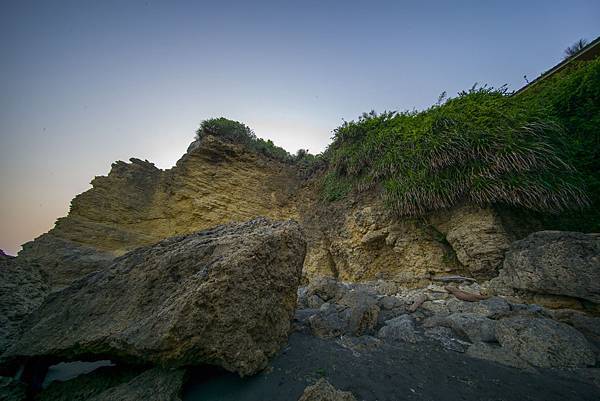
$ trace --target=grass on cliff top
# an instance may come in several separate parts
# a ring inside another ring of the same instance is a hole
[[[365,191],[377,188],[381,189],[385,203],[399,215],[414,216],[466,202],[482,205],[501,204],[543,212],[557,213],[570,209],[579,209],[588,205],[583,177],[564,156],[565,128],[555,119],[550,117],[546,109],[540,104],[511,96],[505,88],[473,88],[442,104],[441,100],[435,105],[421,112],[403,112],[365,113],[356,121],[346,122],[334,131],[333,141],[326,152],[328,169],[323,188],[326,197],[331,200],[341,197],[350,190]]]
[[[256,136],[252,129],[242,123],[221,117],[219,118],[213,118],[202,121],[199,128],[196,132],[197,139],[201,138],[205,135],[212,135],[227,141],[242,144],[246,146],[250,149],[256,152],[273,159],[284,162],[291,162],[294,158],[284,149],[277,146],[270,140],[265,140]]]

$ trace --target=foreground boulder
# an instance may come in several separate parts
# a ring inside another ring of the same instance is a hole
[[[305,244],[299,225],[294,222],[274,222],[262,217],[245,223],[225,225],[190,235],[170,238],[148,247],[139,248],[117,259],[108,269],[90,274],[61,291],[50,295],[44,304],[25,321],[25,335],[2,357],[5,364],[36,358],[46,360],[109,359],[137,363],[151,363],[174,367],[204,363],[216,365],[244,376],[260,371],[286,340],[293,315],[305,251]]]
[[[569,296],[583,299],[596,303],[600,303],[600,234],[588,234],[573,232],[549,231],[540,231],[532,234],[522,240],[514,242],[507,253],[499,278],[492,281],[495,287],[506,287],[536,293]]]

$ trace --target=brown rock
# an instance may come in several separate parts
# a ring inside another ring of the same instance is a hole
[[[490,298],[487,296],[485,296],[477,294],[466,292],[458,289],[458,288],[451,286],[445,286],[444,288],[449,292],[453,294],[456,298],[463,301],[472,302],[476,302]]]
[[[48,298],[41,307],[26,320],[24,335],[3,357],[6,362],[16,362],[35,357],[59,360],[97,357],[141,363],[155,363],[165,366],[180,366],[204,363],[217,365],[241,375],[250,375],[265,367],[269,358],[276,353],[287,338],[296,303],[296,294],[306,247],[298,224],[293,222],[275,222],[262,218],[239,224],[231,224],[185,236],[170,238],[152,246],[139,248],[117,259],[110,268],[87,276]]]

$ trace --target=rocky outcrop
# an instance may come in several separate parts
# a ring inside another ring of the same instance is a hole
[[[322,200],[319,176],[305,180],[297,166],[273,160],[242,145],[207,135],[194,143],[172,169],[162,171],[146,160],[131,159],[130,163],[116,162],[108,175],[94,178],[91,189],[73,198],[68,217],[60,218],[52,230],[25,246],[19,257],[29,263],[37,263],[47,276],[52,288],[56,290],[93,271],[106,268],[113,258],[140,246],[148,245],[172,236],[186,234],[227,222],[244,221],[259,216],[277,219],[296,219],[303,225],[308,247],[303,274],[309,279],[326,276],[356,283],[382,279],[406,287],[425,286],[434,275],[457,274],[486,279],[496,274],[511,238],[510,231],[494,209],[463,206],[429,215],[419,219],[399,218],[391,214],[377,193],[351,194],[346,199],[330,202]]]
[[[268,360],[286,340],[293,314],[305,251],[305,244],[298,224],[293,222],[275,222],[261,218],[244,223],[226,225],[189,235],[170,238],[148,247],[141,247],[115,260],[109,268],[86,276],[63,290],[49,296],[42,306],[26,320],[24,335],[3,357],[6,363],[39,358],[46,360],[108,359],[140,363],[152,363],[174,367],[204,363],[217,365],[241,375],[250,375],[265,367]]]
[[[480,278],[489,278],[496,275],[512,237],[497,213],[491,208],[485,209],[465,206],[427,216],[423,219],[398,218],[391,214],[376,196],[363,196],[334,202],[330,204],[311,198],[298,205],[298,210],[307,234],[309,246],[304,272],[311,280],[320,276],[331,276],[344,281],[361,282],[380,279],[410,287],[425,286],[432,277],[437,275],[460,274]]]
[[[500,320],[496,326],[496,334],[498,341],[502,346],[532,365],[539,367],[584,367],[594,365],[595,361],[593,350],[582,334],[573,328],[564,324],[549,319],[523,316],[514,317]]]
[[[498,278],[491,281],[490,286],[501,292],[506,289],[515,289],[537,294],[547,294],[574,297],[595,303],[600,305],[600,235],[571,232],[549,231],[535,232],[522,240],[513,243],[507,253],[503,267]]]
[[[131,158],[130,163],[115,162],[108,176],[94,177],[91,189],[72,199],[69,215],[59,219],[51,231],[25,246],[19,254],[20,258],[37,261],[48,276],[54,288],[60,288],[96,269],[106,268],[108,260],[140,246],[148,245],[169,237],[191,233],[221,224],[244,221],[260,216],[278,219],[296,218],[294,199],[300,181],[293,167],[249,151],[243,145],[222,141],[212,136],[205,136],[202,140],[195,142],[173,168],[163,171],[146,161]]]
[[[483,208],[472,206],[462,206],[451,210],[436,214],[432,217],[432,221],[439,231],[445,234],[445,238],[456,254],[456,257],[472,277],[488,279],[496,275],[503,262],[504,254],[511,242],[511,236],[502,221],[498,213],[493,208]]]
[[[327,380],[322,378],[313,385],[307,387],[298,401],[356,401],[356,398],[349,392],[338,390],[330,384]]]
[[[6,350],[19,336],[21,323],[24,318],[41,304],[47,294],[49,289],[44,276],[36,267],[29,265],[24,265],[14,257],[4,255],[0,255],[0,354]]]

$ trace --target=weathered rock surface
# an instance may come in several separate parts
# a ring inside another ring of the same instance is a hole
[[[506,258],[498,279],[493,279],[491,283],[496,289],[506,287],[535,293],[561,295],[580,298],[596,303],[600,303],[600,234],[587,234],[572,232],[548,231],[540,231],[532,234],[522,240],[514,242],[506,254]]]
[[[480,342],[469,346],[466,352],[467,355],[474,358],[493,361],[504,365],[522,369],[529,369],[530,365],[518,356],[505,348],[501,347],[495,344]]]
[[[293,222],[275,222],[262,218],[243,223],[226,225],[186,236],[170,238],[152,246],[139,248],[117,259],[108,269],[88,275],[65,289],[49,296],[42,306],[26,320],[24,335],[4,356],[5,362],[40,357],[59,359],[83,359],[91,357],[157,363],[166,366],[179,366],[203,363],[218,365],[242,375],[252,374],[265,367],[268,360],[286,340],[294,310],[305,250],[305,244],[298,224]]]
[[[414,287],[427,283],[432,276],[439,274],[463,274],[486,278],[495,273],[508,243],[507,230],[494,210],[466,206],[418,219],[400,219],[390,213],[376,194],[351,195],[346,199],[330,203],[321,199],[318,180],[303,181],[296,166],[272,160],[243,146],[208,135],[194,143],[172,169],[162,171],[147,161],[132,158],[130,163],[115,162],[108,176],[94,178],[91,189],[73,198],[69,216],[59,219],[52,230],[25,246],[18,257],[38,263],[47,275],[53,289],[62,288],[76,279],[96,270],[106,268],[113,257],[172,236],[185,234],[234,221],[244,221],[259,216],[277,219],[296,219],[303,227],[308,246],[304,271],[309,280],[321,276],[329,276],[350,282],[371,281],[381,279],[398,285]]]
[[[22,265],[38,266],[46,279],[51,290],[59,290],[69,285],[77,279],[95,271],[105,269],[111,264],[115,257],[112,253],[100,251],[93,247],[84,245],[58,237],[50,233],[46,233],[34,240],[23,245],[23,250],[19,253],[18,260]],[[90,234],[81,232],[82,237],[86,237]]]
[[[595,361],[593,349],[580,332],[569,326],[550,319],[525,316],[516,316],[498,321],[496,328],[496,334],[499,344],[533,366],[542,367],[582,367],[594,365]]]
[[[321,379],[313,385],[307,387],[298,401],[356,401],[356,398],[349,392],[338,390],[334,387],[325,379]]]
[[[25,401],[27,398],[27,389],[25,385],[11,378],[7,377],[0,377],[0,400],[5,401]]]
[[[123,254],[140,246],[148,245],[173,236],[187,234],[230,222],[239,222],[262,216],[280,220],[297,217],[293,200],[300,181],[292,166],[259,155],[238,144],[222,141],[212,136],[206,136],[200,141],[195,142],[173,168],[161,171],[148,161],[130,158],[130,163],[114,162],[108,176],[98,176],[91,181],[93,188],[73,198],[68,216],[59,219],[52,230],[25,246],[19,257],[36,260],[47,273],[53,286],[60,288],[98,268],[107,267],[106,260]]]
[[[143,373],[126,383],[110,388],[95,396],[89,399],[89,401],[137,401],[141,400],[148,401],[180,401],[180,395],[185,373],[184,369],[173,370],[154,368]]]
[[[0,354],[4,352],[18,337],[20,332],[19,328],[23,319],[40,305],[48,292],[48,286],[42,273],[35,267],[21,264],[16,258],[2,254],[0,257]]]
[[[490,278],[496,275],[498,270],[501,266],[504,258],[504,253],[510,245],[511,238],[498,214],[492,208],[482,208],[471,206],[463,206],[448,212],[440,213],[432,218],[440,231],[446,234],[446,239],[455,251],[458,260],[472,276],[483,278]]]
[[[408,315],[401,315],[399,317],[386,321],[384,326],[378,331],[377,337],[388,341],[397,342],[417,343],[419,337],[416,332],[414,320]]]

